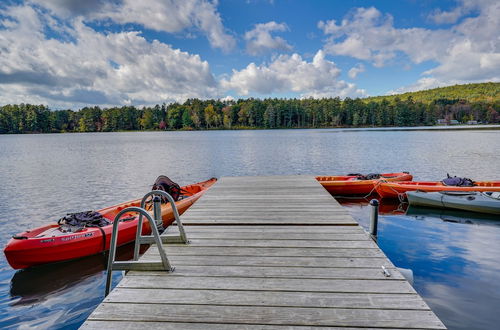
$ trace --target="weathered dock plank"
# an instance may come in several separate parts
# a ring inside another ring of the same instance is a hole
[[[169,258],[174,265],[207,265],[230,266],[267,266],[267,267],[292,265],[306,267],[325,267],[348,268],[358,268],[389,267],[393,267],[392,263],[387,258],[362,258],[358,257],[354,258],[336,257],[282,257],[260,256],[208,256],[173,256]],[[157,257],[146,256],[141,259],[147,261],[159,260]]]
[[[204,233],[208,230],[211,231],[215,229],[222,230],[227,233],[231,232],[260,233],[278,232],[297,233],[304,233],[304,228],[300,226],[285,226],[275,225],[263,227],[249,226],[242,225],[236,226],[226,226],[220,225],[215,228],[211,226],[194,226],[189,228],[190,236],[194,235],[196,233]],[[308,226],[306,233],[331,233],[335,234],[342,233],[356,233],[365,232],[358,226]]]
[[[218,240],[208,239],[204,240],[196,239],[190,239],[191,244],[194,246],[208,246],[231,247],[300,247],[323,248],[372,248],[377,245],[370,240],[358,241],[348,241],[344,240],[340,241],[318,240],[258,240],[244,239],[236,240],[230,239]]]
[[[321,186],[312,176],[281,176],[277,177],[245,177],[223,178],[181,217],[191,244],[171,244],[165,248],[170,261],[177,269],[171,273],[156,271],[130,271],[82,326],[88,329],[128,329],[135,328],[154,329],[307,329],[313,328],[336,329],[441,329],[446,328],[384,254],[356,222]],[[145,261],[158,260],[158,249],[149,249],[141,259]],[[383,265],[392,276],[386,277],[382,271]]]
[[[172,322],[136,321],[130,321],[116,320],[114,321],[94,321],[84,323],[84,329],[96,329],[100,330],[105,329],[129,330],[143,329],[141,330],[155,329],[178,330],[178,329],[191,330],[228,330],[232,329],[245,330],[281,330],[293,328],[295,330],[311,330],[311,326],[282,326],[278,325],[252,324],[236,324],[208,323]],[[385,328],[371,328],[345,327],[330,327],[314,326],[313,329],[336,330],[376,330],[387,329]],[[398,328],[391,328],[391,330],[405,330]]]
[[[93,320],[161,321],[166,322],[191,322],[214,323],[257,324],[298,326],[308,326],[312,325],[325,326],[383,327],[391,328],[398,327],[410,329],[419,329],[424,328],[437,329],[442,328],[442,324],[432,312],[427,310],[353,309],[327,308],[323,307],[315,308],[280,307],[270,306],[242,306],[196,305],[146,304],[112,303],[103,303],[93,314]]]
[[[167,248],[166,250],[168,255],[191,256],[216,256],[220,255],[231,256],[257,256],[264,255],[267,257],[309,257],[314,256],[321,257],[325,257],[325,251],[328,257],[384,257],[385,257],[381,251],[376,249],[328,249],[326,252],[325,249],[309,248],[263,248],[241,247],[236,247],[229,249],[222,247],[201,247],[183,248]]]
[[[393,268],[386,268],[392,273],[391,277],[385,277],[380,268],[339,268],[317,267],[310,267],[290,266],[282,267],[276,266],[272,267],[252,266],[226,266],[222,267],[217,265],[204,266],[194,265],[196,266],[184,265],[181,267],[177,267],[175,271],[175,276],[191,276],[212,277],[216,276],[271,278],[303,278],[307,279],[312,278],[335,279],[372,279],[383,280],[404,279],[399,272],[393,272]],[[145,272],[139,271],[130,271],[126,276],[143,276]],[[148,275],[164,275],[164,272],[156,271],[150,271]]]
[[[425,310],[428,308],[416,294],[363,294],[341,293],[311,292],[282,292],[278,294],[272,291],[211,290],[207,289],[199,290],[191,290],[188,295],[184,290],[174,289],[145,289],[121,288],[118,294],[114,295],[112,301],[126,303],[131,301],[135,303],[168,304],[218,305],[235,306],[270,306],[293,307],[315,307],[320,306],[334,308],[392,309],[406,309]]]
[[[367,239],[367,234],[361,232],[355,233],[350,233],[347,235],[344,233],[339,234],[331,233],[310,233],[306,232],[300,233],[277,233],[275,232],[269,233],[264,230],[256,233],[248,232],[231,232],[231,239],[263,239],[286,240],[332,240],[336,241],[341,240],[345,240],[354,241]],[[189,238],[198,239],[216,239],[218,240],[227,238],[227,233],[219,231],[206,231],[201,233],[192,233]]]

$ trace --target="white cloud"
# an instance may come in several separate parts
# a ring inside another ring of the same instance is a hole
[[[429,19],[437,24],[452,24],[457,22],[459,18],[461,18],[464,14],[461,7],[456,7],[456,8],[450,11],[442,11],[439,9],[436,10],[429,15]]]
[[[68,107],[73,108],[94,104],[104,106],[129,104],[138,105],[149,105],[163,102],[176,101],[181,102],[188,98],[219,98],[232,89],[244,95],[251,93],[269,94],[274,92],[297,93],[303,97],[314,96],[362,96],[365,92],[339,79],[340,70],[333,62],[326,60],[323,51],[319,51],[310,63],[297,54],[277,56],[270,64],[258,66],[252,63],[240,71],[234,71],[231,77],[216,81],[207,62],[202,60],[199,56],[183,52],[159,41],[148,41],[137,31],[106,33],[99,32],[90,27],[85,16],[93,15],[88,7],[67,8],[62,6],[57,14],[55,9],[50,11],[32,4],[6,6],[0,10],[0,53],[0,104],[11,103],[42,103],[58,108]]]
[[[437,9],[431,12],[428,17],[430,20],[437,24],[452,24],[456,23],[459,19],[475,11],[481,11],[481,9],[486,8],[498,1],[496,0],[456,0],[458,6],[448,11],[442,11],[441,9]]]
[[[93,0],[30,0],[33,2],[52,11],[55,15],[65,18],[80,16],[89,21],[100,20],[110,20],[119,24],[133,23],[141,25],[149,29],[171,33],[177,33],[192,28],[197,29],[204,33],[213,47],[228,51],[234,48],[236,42],[234,38],[226,32],[216,8],[217,2],[212,2],[208,0],[164,0],[160,1],[154,0],[129,0],[115,1]]]
[[[0,11],[5,18],[2,24],[0,39],[0,103],[46,103],[60,107],[92,104],[111,105],[134,104],[151,104],[175,100],[183,100],[189,97],[212,97],[217,94],[217,84],[206,61],[202,61],[199,56],[186,53],[158,41],[149,42],[137,32],[99,33],[84,24],[81,19],[75,19],[69,23],[57,27],[59,31],[70,37],[74,42],[47,38],[44,32],[47,26],[58,21],[30,6],[13,6]]]
[[[251,55],[259,55],[273,50],[286,51],[291,51],[293,47],[286,42],[287,41],[280,37],[273,37],[270,32],[283,32],[288,30],[286,23],[277,23],[273,21],[263,24],[256,24],[254,29],[246,32],[244,37],[247,42],[246,50]]]
[[[219,99],[220,101],[225,102],[235,101],[235,98],[233,96],[229,95],[228,95],[224,97]]]
[[[440,83],[437,79],[430,77],[425,77],[420,79],[416,82],[417,83],[408,86],[404,86],[394,90],[389,91],[387,94],[390,95],[399,94],[413,91],[430,89],[439,87],[443,87],[446,85],[440,84]]]
[[[500,77],[500,52],[493,53],[483,52],[477,49],[475,43],[469,40],[464,40],[459,43],[457,43],[450,48],[449,53],[445,60],[437,67],[427,71],[423,74],[438,77],[443,80],[474,81],[478,81],[486,79],[493,80],[498,80]]]
[[[299,54],[278,56],[273,62],[268,65],[263,64],[258,66],[252,62],[245,68],[240,71],[234,70],[230,79],[222,79],[221,86],[228,90],[232,89],[243,95],[249,95],[250,93],[269,94],[280,92],[294,92],[299,93],[303,97],[308,97],[363,96],[365,92],[356,88],[355,84],[350,84],[338,79],[340,72],[337,66],[333,62],[326,60],[324,52],[320,50],[316,54],[311,62],[305,62]]]
[[[371,61],[376,66],[383,66],[389,60],[394,58],[399,52],[403,52],[415,63],[431,60],[444,55],[446,51],[446,45],[453,36],[451,32],[444,30],[432,31],[421,28],[397,29],[393,26],[393,18],[389,15],[384,15],[375,8],[358,8],[339,24],[334,20],[318,23],[318,27],[329,37],[324,47],[325,51],[330,54],[351,56],[358,59]]]
[[[57,15],[62,17],[67,18],[75,16],[85,16],[99,11],[103,7],[105,6],[106,2],[105,0],[87,0],[83,1],[79,0],[28,0],[27,3],[39,5],[51,10]]]
[[[500,2],[489,0],[478,1],[474,2],[463,0],[458,7],[448,12],[434,12],[431,16],[436,22],[449,23],[474,10],[478,15],[464,18],[457,24],[447,29],[440,29],[434,30],[422,28],[409,28],[399,29],[395,27],[392,16],[383,14],[375,8],[358,8],[340,22],[333,20],[324,22],[320,21],[317,25],[328,37],[323,49],[329,54],[350,56],[361,60],[370,61],[374,66],[381,67],[396,59],[400,61],[405,59],[417,64],[427,61],[431,61],[437,64],[434,68],[426,71],[419,82],[401,89],[428,87],[431,81],[433,86],[446,85],[454,83],[465,83],[485,81],[500,81],[500,37],[498,33],[500,29]]]
[[[359,73],[361,73],[365,71],[365,67],[362,63],[358,63],[357,65],[353,67],[348,71],[348,75],[351,79],[355,79]]]

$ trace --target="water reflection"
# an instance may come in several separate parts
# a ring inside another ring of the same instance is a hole
[[[95,279],[100,277],[99,273],[103,271],[105,259],[103,255],[96,255],[75,261],[43,266],[17,271],[12,278],[11,282],[10,293],[12,300],[12,305],[16,306],[23,305],[29,305],[37,303],[41,303],[49,299],[54,295],[60,295],[92,277]]]
[[[500,316],[497,311],[500,303],[500,266],[498,252],[500,245],[500,219],[494,216],[464,212],[425,208],[406,207],[406,205],[382,200],[378,235],[378,244],[396,266],[413,270],[415,279],[414,287],[449,329],[493,329],[498,328]],[[364,227],[368,227],[370,208],[367,200],[355,201],[340,201]]]
[[[374,199],[379,202],[379,215],[400,215],[405,213],[408,207],[408,203],[404,202],[394,199],[382,199],[375,193],[365,197],[337,197],[336,200],[343,206],[348,208],[352,212],[357,208],[363,215],[365,210],[365,209],[369,207],[369,202]]]
[[[479,213],[455,210],[447,209],[429,208],[425,207],[409,206],[406,212],[407,216],[413,217],[418,220],[419,219],[425,220],[425,218],[436,218],[446,222],[447,222],[476,225],[492,226],[496,226],[500,227],[500,216],[498,215]]]
[[[18,325],[22,322],[23,326],[32,327],[70,329],[76,328],[84,321],[87,316],[104,297],[105,271],[107,256],[103,254],[99,254],[72,261],[40,266],[17,271],[13,276],[10,283],[10,301],[9,305],[15,308],[17,312],[12,315],[4,315],[0,323],[2,328]],[[117,249],[117,260],[130,260],[133,256],[133,244],[128,244]],[[117,284],[122,277],[122,272],[114,272],[113,277],[113,287]],[[147,248],[143,246],[141,253]],[[36,305],[36,311],[32,310]]]
[[[417,180],[440,180],[448,173],[477,179],[499,179],[500,130],[466,131],[348,131],[327,129],[314,130],[211,131],[205,132],[144,132],[18,135],[0,135],[0,240],[4,245],[11,235],[56,220],[66,213],[101,208],[143,196],[158,175],[166,174],[182,185],[222,176],[308,174],[333,175],[354,172],[379,172],[410,171]],[[495,291],[500,281],[496,253],[500,244],[498,226],[485,226],[483,222],[475,226],[446,222],[434,216],[411,217],[403,215],[406,205],[389,209],[383,203],[380,230],[380,244],[400,267],[410,264],[421,267],[419,287],[435,306],[442,305],[438,313],[448,326],[471,315],[464,307],[442,297],[454,298],[456,292],[463,302],[474,295],[467,290],[490,297],[483,301],[475,298],[471,311],[482,308],[491,311],[492,302],[498,303],[499,290]],[[28,271],[17,273],[10,268],[2,253],[0,259],[0,328],[20,326],[59,327],[77,328],[94,307],[101,301],[104,282],[103,270],[98,268],[99,260],[83,260],[67,265],[49,266],[47,271]],[[445,256],[453,262],[461,275],[467,269],[480,278],[493,283],[487,290],[478,285],[457,291],[446,280],[455,281],[448,272],[440,272]],[[350,208],[357,219],[366,227],[369,217],[367,202],[357,207],[351,200]],[[495,312],[483,322],[499,321]],[[440,276],[446,278],[439,282],[433,281]],[[450,293],[437,294],[449,289]],[[475,262],[474,268],[467,268]]]

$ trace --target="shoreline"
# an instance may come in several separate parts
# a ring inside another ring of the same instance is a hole
[[[231,131],[264,130],[330,130],[336,132],[348,132],[371,131],[449,131],[472,130],[500,130],[500,124],[480,124],[476,125],[445,125],[423,126],[387,126],[375,127],[371,126],[361,127],[302,127],[280,128],[249,127],[227,128],[195,129],[158,130],[127,130],[105,131],[97,131],[79,132],[71,131],[51,132],[47,133],[37,132],[9,133],[0,133],[0,135],[31,135],[54,134],[67,134],[90,133],[116,133],[139,132],[193,132],[216,131]]]

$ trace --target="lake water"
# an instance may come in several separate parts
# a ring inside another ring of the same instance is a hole
[[[146,132],[27,135],[0,135],[0,240],[4,245],[13,234],[54,221],[67,213],[100,208],[143,196],[158,175],[165,174],[182,185],[222,176],[302,174],[330,175],[352,173],[410,171],[416,180],[441,180],[447,173],[477,179],[500,179],[500,130],[476,130],[458,131],[446,130],[418,131],[350,130],[303,130],[210,131],[202,132]],[[386,214],[381,216],[379,245],[397,266],[413,269],[415,277],[414,287],[450,329],[491,329],[499,326],[500,315],[497,311],[500,304],[500,223],[486,219],[477,219],[470,215],[448,215],[416,212],[412,215],[403,215],[390,209]],[[75,329],[79,326],[103,298],[105,276],[103,256],[94,256],[82,260],[21,271],[12,270],[1,253],[0,260],[0,328],[30,327]],[[364,227],[367,223],[369,211],[365,201],[347,200],[345,205]],[[126,247],[119,250],[123,258],[130,256],[132,251]],[[114,284],[119,281],[121,274],[115,273]]]

